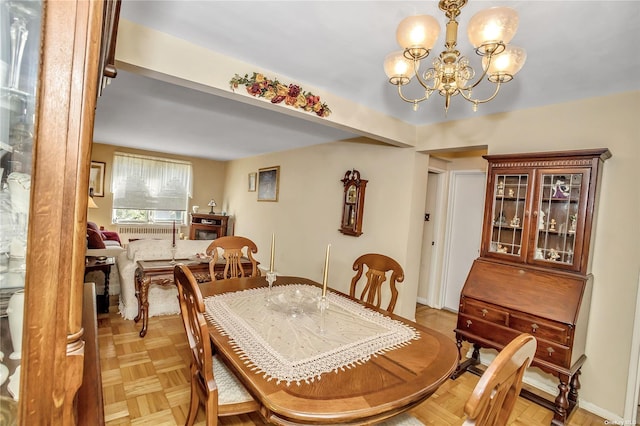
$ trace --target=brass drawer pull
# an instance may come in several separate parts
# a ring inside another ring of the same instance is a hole
[[[534,323],[531,325],[532,333],[535,333],[539,327],[537,324]]]
[[[554,352],[555,352],[553,348],[552,347],[548,347],[547,350],[549,356],[551,357]]]
[[[486,317],[486,316],[488,312],[488,310],[486,309],[482,309],[482,316],[485,317]]]
[[[468,328],[472,325],[472,321],[471,320],[467,320],[466,323]]]

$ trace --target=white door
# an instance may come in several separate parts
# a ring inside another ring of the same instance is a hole
[[[449,195],[446,246],[444,260],[443,282],[444,292],[443,308],[458,312],[460,294],[468,273],[473,262],[479,255],[481,238],[484,203],[486,173],[475,171],[453,171],[451,174]]]

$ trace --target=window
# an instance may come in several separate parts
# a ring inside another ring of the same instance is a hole
[[[115,153],[112,175],[112,191],[114,195],[112,219],[113,223],[170,223],[174,221],[181,223],[186,223],[186,212],[188,208],[188,200],[192,192],[192,167],[190,162],[153,157],[121,153]]]

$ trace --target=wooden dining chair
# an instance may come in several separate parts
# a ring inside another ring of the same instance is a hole
[[[464,409],[467,418],[462,426],[503,426],[507,424],[520,392],[525,371],[530,365],[536,352],[537,342],[532,335],[524,333],[515,338],[501,350],[482,375],[480,379],[466,403]]]
[[[214,266],[221,256],[226,261],[222,277],[222,279],[243,277],[256,277],[261,275],[260,271],[257,267],[257,263],[253,256],[258,250],[256,244],[251,240],[245,237],[237,236],[226,236],[215,239],[206,250],[206,255],[213,257],[209,264],[210,268],[211,280],[214,281],[220,277],[216,277]],[[251,262],[252,270],[250,275],[246,275],[242,263],[242,259],[247,259]]]
[[[193,425],[201,402],[205,408],[207,425],[217,425],[218,416],[227,416],[247,413],[259,410],[259,405],[234,375],[227,368],[223,362],[213,355],[206,321],[204,316],[205,308],[203,299],[198,285],[192,273],[186,266],[179,264],[174,267],[174,281],[177,285],[181,314],[191,351],[191,400],[186,425]]]
[[[393,312],[398,296],[398,291],[396,285],[404,280],[404,273],[402,268],[397,261],[385,255],[372,253],[368,253],[357,258],[353,264],[353,270],[357,272],[351,281],[350,296],[374,305],[379,308],[382,302],[382,285],[387,279],[387,273],[391,272],[389,279],[389,285],[391,294],[389,303],[386,309],[389,312]],[[359,282],[365,272],[366,281]],[[360,295],[356,296],[359,291]],[[362,288],[361,292],[358,288]]]

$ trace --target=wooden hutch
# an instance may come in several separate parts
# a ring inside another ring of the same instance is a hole
[[[226,236],[229,216],[224,215],[193,213],[191,215],[191,221],[189,238],[192,240],[211,240]]]
[[[0,389],[3,418],[8,424],[61,425],[104,425],[96,326],[94,286],[84,287],[84,273],[89,175],[95,110],[104,75],[115,76],[113,56],[120,0],[92,1],[70,0],[65,1],[17,1],[0,3],[1,37],[0,56],[10,78],[0,80],[0,140],[2,144],[2,180],[0,189],[4,200],[20,196],[24,204],[12,203],[6,219],[14,221],[10,230],[5,226],[0,233],[3,261],[14,257],[20,265],[2,263],[0,274],[20,280],[20,287],[24,286],[24,308],[8,313],[22,312],[21,359],[3,359],[14,379],[19,378],[19,392],[13,391],[5,383]],[[7,355],[13,352],[16,336],[7,336],[5,323],[13,321],[0,314],[1,337],[0,350]],[[26,247],[26,255],[16,256],[7,244]],[[8,394],[19,394],[17,404]]]
[[[554,411],[553,424],[564,424],[578,402],[580,369],[586,360],[585,345],[593,277],[589,272],[590,250],[603,163],[611,155],[607,148],[575,151],[483,156],[488,160],[487,187],[480,257],[474,261],[461,293],[456,332],[458,347],[462,352],[462,340],[473,344],[472,357],[461,362],[453,378],[468,370],[478,373],[479,348],[492,348],[499,351],[518,334],[525,332],[537,337],[537,350],[532,365],[559,378],[558,395],[553,402],[525,391],[524,396]]]

